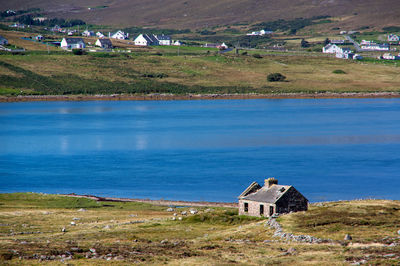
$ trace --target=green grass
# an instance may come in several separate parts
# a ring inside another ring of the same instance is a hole
[[[306,55],[293,53],[289,55],[276,52],[263,54],[261,58],[254,58],[255,51],[249,51],[249,55],[236,56],[232,54],[207,54],[205,49],[187,49],[188,54],[175,55],[176,48],[156,48],[147,50],[139,49],[140,52],[124,53],[93,53],[77,56],[64,52],[52,52],[48,55],[45,51],[29,52],[18,55],[0,54],[0,94],[8,96],[23,95],[54,95],[105,94],[141,94],[160,93],[181,95],[190,94],[208,94],[257,93],[261,94],[282,93],[350,92],[399,91],[400,79],[397,73],[397,62],[384,62],[380,60],[366,59],[359,61],[340,60],[332,58]],[[287,77],[286,82],[279,83],[268,83],[265,77],[270,73],[281,73]],[[343,70],[347,75],[336,75],[335,70]]]

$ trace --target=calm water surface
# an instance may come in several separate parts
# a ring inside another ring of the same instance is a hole
[[[135,197],[140,198],[221,201],[235,201],[237,196],[253,181],[263,182],[263,178],[273,176],[279,179],[279,183],[293,185],[311,201],[349,199],[373,197],[400,200],[400,99],[304,99],[262,100],[149,101],[40,102],[18,103],[0,103],[0,192],[30,191],[35,192],[93,194],[100,196]]]

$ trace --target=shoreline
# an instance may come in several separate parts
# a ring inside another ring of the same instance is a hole
[[[180,206],[203,207],[221,207],[238,208],[238,203],[218,202],[196,201],[190,201],[168,200],[162,200],[140,199],[123,198],[107,197],[100,197],[92,195],[79,195],[72,193],[68,194],[58,194],[62,196],[91,199],[96,201],[123,202],[136,202],[147,203],[155,205],[168,206]]]
[[[45,101],[151,101],[186,100],[206,100],[223,99],[227,100],[242,99],[323,99],[346,98],[400,98],[400,92],[381,92],[361,93],[357,92],[351,93],[342,93],[328,92],[326,93],[288,93],[266,94],[188,94],[184,95],[166,94],[154,94],[140,95],[124,94],[102,95],[36,95],[14,96],[0,96],[0,102],[22,102]]]

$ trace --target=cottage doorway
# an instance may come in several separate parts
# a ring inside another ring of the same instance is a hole
[[[275,207],[271,206],[270,205],[269,216],[272,216],[274,213],[274,208]]]
[[[260,216],[263,216],[264,214],[264,205],[260,205]]]

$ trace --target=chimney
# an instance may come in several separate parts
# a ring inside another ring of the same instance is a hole
[[[278,184],[278,180],[273,177],[269,177],[271,178],[265,179],[265,182],[264,187],[265,185],[268,189],[269,188],[273,185]]]

